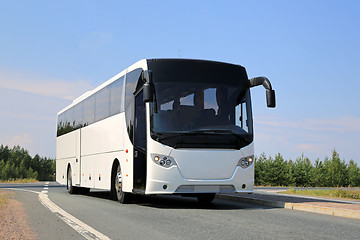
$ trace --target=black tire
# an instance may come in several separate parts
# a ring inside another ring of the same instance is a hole
[[[67,180],[67,189],[69,193],[69,194],[73,194],[77,193],[77,189],[76,187],[72,185],[72,173],[71,168],[68,169]]]
[[[81,194],[88,195],[90,191],[90,188],[88,188],[82,187],[78,189]]]
[[[216,194],[214,193],[204,193],[202,194],[198,194],[197,197],[198,202],[204,204],[210,204],[214,199]]]
[[[123,192],[122,189],[122,175],[121,168],[119,164],[116,165],[118,166],[115,166],[112,176],[111,183],[112,183],[111,194],[113,199],[123,204],[130,203],[132,198],[132,194],[131,193]]]

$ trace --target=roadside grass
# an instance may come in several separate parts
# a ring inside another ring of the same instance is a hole
[[[3,181],[5,180],[0,180],[0,183],[28,183],[39,182],[34,178],[25,178],[23,179],[14,179]]]
[[[7,191],[0,189],[0,209],[8,202],[8,199],[12,197],[15,193],[11,191]],[[2,216],[1,211],[0,212],[0,217]]]
[[[6,198],[4,193],[3,195],[3,190],[0,190],[0,209],[2,205],[7,203],[7,198]]]
[[[342,198],[360,200],[360,190],[354,190],[343,188],[336,188],[329,190],[319,189],[315,189],[297,190],[292,188],[282,192],[280,193],[299,195],[321,196],[326,197],[331,197]]]

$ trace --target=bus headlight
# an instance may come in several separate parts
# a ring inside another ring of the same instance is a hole
[[[159,165],[163,167],[168,168],[172,166],[176,165],[176,164],[175,160],[171,157],[163,155],[157,154],[150,154],[153,161],[154,162]]]
[[[254,156],[250,156],[242,158],[241,158],[238,163],[237,166],[239,166],[243,168],[246,168],[252,165],[254,161]]]

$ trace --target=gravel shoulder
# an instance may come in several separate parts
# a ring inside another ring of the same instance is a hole
[[[0,199],[4,200],[0,207],[0,239],[10,239],[8,240],[16,239],[21,239],[36,240],[37,238],[36,234],[32,230],[29,225],[27,220],[28,220],[23,207],[22,203],[14,199],[13,198],[16,193],[11,191],[0,190]]]

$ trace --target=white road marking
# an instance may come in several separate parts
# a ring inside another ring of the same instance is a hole
[[[40,203],[54,213],[62,220],[80,234],[84,237],[89,240],[97,239],[102,240],[110,240],[110,238],[91,227],[73,216],[65,211],[59,207],[49,199],[47,194],[45,194],[49,191],[44,190],[41,192],[34,191],[26,189],[12,188],[6,188],[10,190],[11,190],[31,192],[32,193],[38,194]]]
[[[48,183],[50,182],[45,182],[46,185],[50,184]]]
[[[44,189],[48,189],[48,187],[44,187]]]
[[[89,226],[65,211],[52,202],[48,197],[48,195],[43,193],[39,193],[39,199],[42,204],[49,209],[54,213],[58,215],[58,217],[75,230],[87,239],[91,240],[92,239],[98,239],[105,240],[110,239],[110,238],[101,233]]]
[[[39,192],[31,190],[26,189],[12,188],[3,188],[3,189],[7,190],[5,189],[20,191],[31,192],[32,193],[39,194]]]

